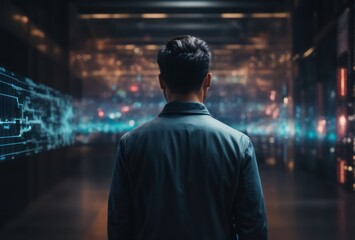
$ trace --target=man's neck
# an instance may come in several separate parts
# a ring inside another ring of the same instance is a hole
[[[185,96],[178,95],[174,95],[176,96],[171,96],[168,100],[168,102],[177,101],[185,101],[194,102],[198,102],[202,103],[201,99],[198,97],[194,95],[189,96],[183,95]]]
[[[168,102],[177,101],[183,101],[196,102],[203,103],[204,97],[203,99],[203,94],[199,92],[194,92],[186,94],[175,94],[168,91],[167,91],[165,95]]]

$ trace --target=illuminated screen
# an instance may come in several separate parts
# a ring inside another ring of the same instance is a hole
[[[13,73],[7,71],[3,68],[0,68],[0,148],[0,160],[14,159],[16,157],[37,153],[72,144],[74,140],[72,128],[73,108],[71,102],[71,98],[45,85],[36,83],[30,79],[20,77]]]

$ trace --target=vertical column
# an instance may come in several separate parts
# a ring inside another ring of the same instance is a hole
[[[355,190],[354,172],[355,162],[355,136],[354,132],[355,128],[355,105],[354,101],[355,97],[355,88],[353,79],[354,77],[353,61],[354,49],[353,44],[354,38],[353,34],[354,18],[354,8],[350,7],[345,9],[338,19],[337,24],[337,119],[337,155],[338,177],[338,182],[346,187],[346,189]]]

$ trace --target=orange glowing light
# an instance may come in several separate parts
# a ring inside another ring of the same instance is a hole
[[[246,16],[246,14],[242,13],[222,13],[221,16],[223,18],[245,18]]]
[[[20,22],[24,24],[27,24],[29,21],[28,17],[23,15],[19,15],[17,14],[13,16],[13,19],[16,21]]]
[[[122,19],[129,18],[132,16],[129,14],[112,14],[98,13],[96,14],[81,14],[80,17],[82,19]]]
[[[346,73],[344,68],[341,68],[340,71],[340,94],[341,96],[345,96],[345,80],[346,76],[345,75]]]
[[[145,48],[148,50],[156,50],[160,47],[158,45],[148,44],[150,45],[146,45]]]
[[[168,15],[164,13],[145,13],[141,15],[143,19],[144,18],[157,19],[161,19],[169,17],[168,16]]]
[[[281,12],[277,13],[255,13],[251,14],[251,17],[254,18],[289,18],[290,14],[285,12]]]
[[[346,92],[347,88],[346,89],[347,81],[347,73],[346,68],[340,68],[338,72],[338,88],[339,94],[341,97],[345,97],[346,96]]]
[[[45,38],[45,33],[41,30],[37,28],[33,28],[31,31],[31,35],[34,37],[41,38]]]
[[[346,181],[345,174],[346,164],[345,160],[338,160],[338,181],[340,184],[344,184]]]

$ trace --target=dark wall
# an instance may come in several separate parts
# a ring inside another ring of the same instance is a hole
[[[293,49],[295,72],[294,79],[295,121],[296,125],[295,152],[296,166],[312,171],[316,172],[336,183],[337,169],[337,145],[336,134],[337,98],[336,94],[337,84],[337,66],[338,62],[337,53],[337,24],[339,15],[343,12],[345,8],[351,6],[352,1],[344,0],[297,0],[294,5],[292,14],[293,18]],[[318,125],[322,118],[326,120],[326,129],[323,135],[318,132]],[[311,49],[311,54],[304,54]]]
[[[68,50],[69,46],[68,30],[69,20],[69,5],[67,0],[56,1],[52,0],[34,0],[30,1],[16,0],[11,1],[41,29],[52,39],[53,39],[64,49]]]
[[[69,10],[68,1],[58,1],[54,0],[40,1],[4,1],[0,3],[0,12],[4,17],[6,9],[15,9],[19,11],[24,15],[28,17],[28,22],[35,25],[44,32],[47,38],[52,42],[61,48],[62,53],[61,57],[56,58],[43,51],[39,51],[33,43],[28,28],[7,28],[6,23],[0,24],[0,65],[11,71],[30,78],[36,82],[40,82],[71,95],[81,95],[71,91],[72,87],[74,83],[70,81],[70,73],[68,65],[68,55],[69,43],[68,28]],[[0,161],[0,188],[1,192],[0,201],[0,226],[5,224],[21,212],[27,205],[68,175],[70,171],[70,162],[68,159],[68,147],[59,149],[12,160]],[[7,24],[12,24],[10,17]]]

